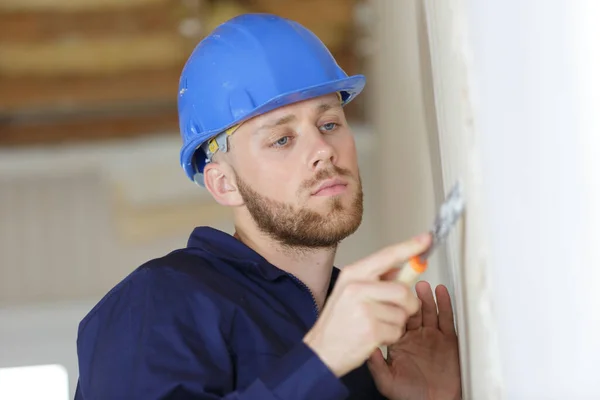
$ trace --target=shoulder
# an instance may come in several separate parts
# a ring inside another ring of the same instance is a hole
[[[220,280],[218,268],[210,258],[186,249],[176,251],[163,257],[151,260],[138,267],[108,292],[80,322],[76,340],[76,347],[82,388],[89,393],[94,393],[103,398],[113,398],[121,396],[133,398],[125,392],[175,384],[171,380],[203,376],[208,373],[212,374],[210,367],[215,362],[225,362],[228,349],[227,345],[232,327],[235,309],[227,299],[211,289],[211,282]]]
[[[179,249],[159,258],[153,259],[141,265],[108,291],[80,322],[79,333],[91,322],[102,325],[114,323],[118,320],[126,319],[132,322],[141,318],[180,319],[185,320],[198,311],[204,309],[204,317],[213,316],[228,312],[227,298],[214,288],[226,284],[227,277],[220,270],[219,265],[207,254],[187,249]]]

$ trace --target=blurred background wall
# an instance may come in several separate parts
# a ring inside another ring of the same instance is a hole
[[[314,31],[325,42],[346,72],[367,74],[368,83],[364,93],[346,109],[355,130],[365,194],[365,218],[360,230],[341,245],[336,263],[341,267],[387,244],[405,239],[430,227],[436,206],[443,196],[427,34],[422,2],[418,1],[375,0],[95,0],[76,2],[65,0],[5,0],[0,2],[0,398],[20,382],[14,371],[1,368],[58,364],[55,370],[18,370],[26,374],[40,373],[39,384],[27,386],[33,400],[38,390],[49,400],[71,399],[78,374],[75,350],[77,324],[90,308],[117,282],[143,262],[185,245],[190,230],[199,225],[210,225],[231,232],[230,212],[214,203],[207,193],[187,180],[178,163],[179,139],[176,109],[176,94],[180,69],[196,43],[218,24],[242,12],[270,12],[295,19]],[[435,283],[450,283],[444,253],[439,251],[426,278]],[[49,397],[54,384],[58,397]]]

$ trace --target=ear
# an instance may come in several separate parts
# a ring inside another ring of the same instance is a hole
[[[227,164],[215,162],[214,161],[205,165],[204,174],[204,181],[206,189],[210,192],[214,199],[221,205],[234,207],[242,205],[243,201],[240,195],[234,178],[235,176],[233,170]]]

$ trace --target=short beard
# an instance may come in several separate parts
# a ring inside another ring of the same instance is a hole
[[[333,196],[330,200],[330,210],[325,216],[309,209],[298,209],[291,205],[270,199],[259,194],[241,179],[236,177],[238,188],[248,210],[260,230],[284,246],[293,249],[306,249],[335,248],[341,241],[355,232],[362,222],[363,210],[363,195],[360,177],[358,177],[358,190],[349,208],[345,210],[341,199]],[[311,180],[303,183],[300,190],[309,190],[321,181],[337,176],[351,176],[350,172],[337,166],[329,170],[322,170]]]

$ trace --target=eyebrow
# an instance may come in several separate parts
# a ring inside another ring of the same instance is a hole
[[[285,125],[295,120],[296,116],[292,114],[288,114],[278,119],[272,123],[268,123],[264,124],[257,129],[256,132],[264,131],[262,130],[272,128],[279,126]],[[338,103],[327,102],[325,103],[320,103],[315,109],[319,115],[324,113],[332,109],[338,107],[342,106]]]

